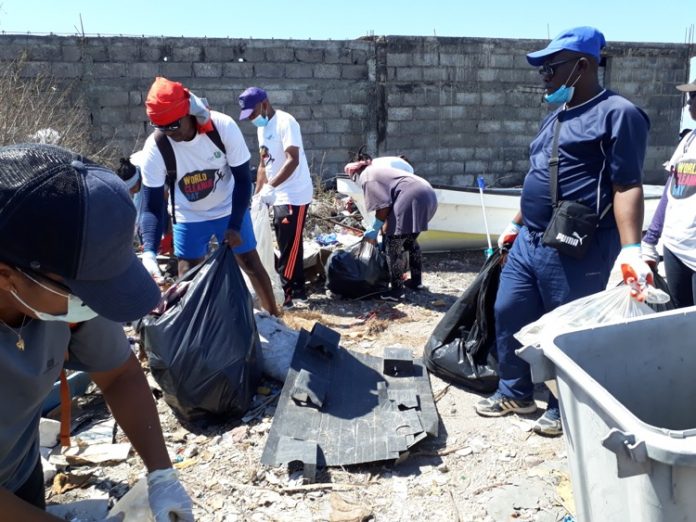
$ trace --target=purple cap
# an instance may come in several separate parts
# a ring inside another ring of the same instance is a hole
[[[263,89],[256,87],[250,87],[243,92],[239,97],[239,104],[241,109],[239,120],[245,120],[251,115],[256,105],[261,102],[267,99],[267,94]]]
[[[61,147],[34,144],[0,147],[0,259],[18,267],[60,276],[73,293],[97,313],[108,319],[120,322],[135,320],[147,314],[157,303],[160,297],[159,289],[133,252],[133,235],[136,212],[125,184],[115,173]]]
[[[555,37],[544,49],[527,54],[527,60],[530,65],[535,66],[541,66],[549,56],[561,51],[566,50],[572,51],[593,56],[599,62],[601,49],[605,47],[606,43],[604,36],[600,31],[592,27],[584,26],[566,30]]]

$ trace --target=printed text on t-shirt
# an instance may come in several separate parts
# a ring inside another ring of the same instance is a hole
[[[224,176],[223,170],[207,169],[190,172],[186,174],[180,179],[178,184],[181,192],[186,198],[190,202],[198,201],[206,197],[215,190],[216,182]]]

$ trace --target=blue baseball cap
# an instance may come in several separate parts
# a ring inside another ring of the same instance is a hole
[[[61,277],[64,284],[89,307],[103,317],[119,322],[133,321],[145,315],[155,307],[160,298],[159,289],[136,256],[133,247],[133,237],[136,212],[125,184],[114,172],[68,150],[51,145],[25,144],[0,147],[0,260],[15,266]]]
[[[263,89],[256,87],[250,87],[243,92],[239,97],[239,103],[241,110],[239,118],[240,121],[248,118],[252,113],[257,104],[267,99],[267,93]]]
[[[535,66],[541,66],[547,58],[551,55],[564,50],[574,51],[580,53],[590,55],[599,61],[601,49],[605,47],[606,43],[604,35],[600,31],[595,28],[586,26],[569,29],[561,33],[548,43],[547,48],[527,54],[527,60],[530,65]]]

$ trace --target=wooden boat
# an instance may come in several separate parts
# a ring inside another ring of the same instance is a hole
[[[438,210],[429,224],[429,230],[421,234],[418,241],[423,251],[435,252],[444,251],[476,249],[487,247],[487,238],[480,193],[478,188],[433,185],[438,201]],[[521,188],[485,188],[483,195],[486,219],[491,236],[491,242],[496,245],[498,235],[507,225],[519,208]],[[367,212],[362,191],[359,185],[347,178],[337,177],[337,192],[351,197],[362,215],[366,225],[371,226],[375,214]],[[644,185],[645,210],[643,230],[649,226],[663,190],[663,186],[651,185]]]

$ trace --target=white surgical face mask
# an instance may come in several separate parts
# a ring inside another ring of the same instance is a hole
[[[39,320],[48,321],[58,321],[70,323],[78,323],[87,321],[95,318],[98,314],[81,301],[83,300],[72,294],[66,294],[53,289],[30,276],[26,272],[21,272],[29,279],[46,290],[57,295],[67,298],[67,310],[65,314],[59,315],[55,315],[36,310],[19,297],[15,291],[11,292],[15,299],[35,314]]]

